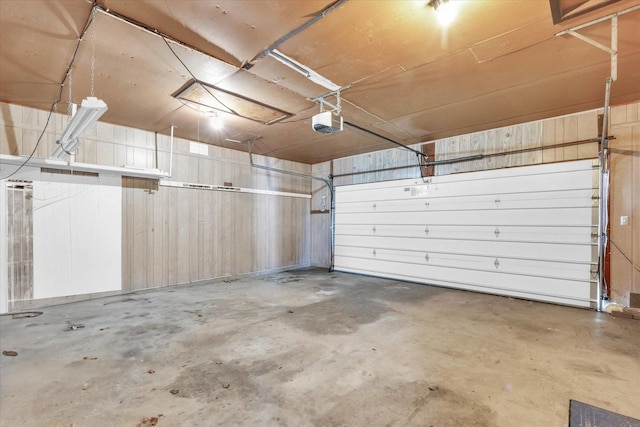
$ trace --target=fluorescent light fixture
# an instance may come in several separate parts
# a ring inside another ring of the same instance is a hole
[[[73,116],[57,142],[58,145],[51,156],[51,158],[63,160],[77,148],[80,143],[79,137],[104,114],[108,108],[105,102],[95,97],[87,97],[82,102],[80,107]]]
[[[341,87],[315,71],[280,52],[275,49],[268,54],[278,61],[305,76],[311,81],[332,91],[338,91]]]

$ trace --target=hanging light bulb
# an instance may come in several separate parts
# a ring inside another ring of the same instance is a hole
[[[221,117],[217,113],[213,113],[213,114],[210,118],[210,127],[216,130],[221,130],[224,126],[224,124]]]
[[[458,0],[432,0],[427,4],[435,9],[436,16],[438,23],[442,26],[447,26],[452,23],[455,19],[460,8],[462,1]]]

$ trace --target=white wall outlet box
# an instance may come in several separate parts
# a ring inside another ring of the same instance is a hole
[[[625,226],[629,224],[629,217],[627,216],[621,216],[620,219],[620,224],[621,226]]]

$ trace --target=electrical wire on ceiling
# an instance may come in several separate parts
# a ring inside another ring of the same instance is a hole
[[[213,113],[215,109],[212,107],[202,107],[208,109],[204,110],[206,109],[201,109],[196,106],[190,104],[192,103],[189,102],[179,98],[174,98],[176,99],[185,107],[186,107],[194,111],[201,113]]]
[[[249,69],[254,65],[256,61],[269,55],[280,45],[309,27],[333,11],[347,2],[349,0],[338,0],[316,14],[309,20],[293,30],[281,37],[260,53],[251,61],[242,66],[242,69]],[[124,16],[115,14],[111,11],[100,8],[104,12],[151,32],[161,37],[171,52],[195,81],[200,82],[193,73],[171,46],[168,41],[168,37],[157,30],[138,22]],[[403,133],[413,140],[417,140],[411,134],[366,110],[346,100],[349,104],[391,127]],[[209,88],[205,85],[201,85],[207,92],[214,99],[230,111],[235,115],[239,114],[215,96]],[[422,154],[403,145],[387,138],[390,142],[414,152],[420,157]],[[282,123],[296,123],[300,121],[308,120],[308,117],[303,119]],[[171,40],[181,45],[185,44],[172,38]],[[357,81],[358,83],[372,76],[368,76]],[[195,110],[198,110],[190,106],[183,102],[184,105]],[[381,136],[373,132],[368,132],[376,136],[381,137]]]
[[[137,28],[147,32],[147,33],[167,39],[187,49],[207,56],[238,69],[238,65],[233,64],[227,61],[217,57],[194,46],[190,45],[167,34],[162,32],[156,28],[150,26],[106,7],[96,3],[97,0],[94,0],[94,7],[106,15]]]
[[[196,82],[201,82],[195,76],[192,72],[177,54],[170,45],[166,38],[161,34],[162,41],[163,40],[171,52],[175,57],[182,65],[189,74]],[[230,107],[224,103],[217,97],[213,93],[206,85],[200,84],[210,96],[223,106],[229,110],[232,114],[240,116],[237,112]]]
[[[23,169],[32,158],[36,152],[40,144],[48,126],[51,118],[55,110],[57,105],[62,99],[65,83],[70,76],[74,64],[81,44],[86,33],[93,23],[95,18],[96,7],[95,2],[91,9],[91,10],[84,27],[80,34],[69,64],[64,74],[57,97],[51,106],[44,126],[40,134],[32,151],[25,161],[12,173],[4,177],[0,177],[0,180],[8,179],[16,175],[19,171]]]

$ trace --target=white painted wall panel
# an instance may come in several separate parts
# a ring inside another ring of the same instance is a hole
[[[342,271],[376,275],[439,285],[586,307],[591,305],[595,287],[594,269],[597,264],[597,243],[593,236],[597,231],[598,202],[597,197],[598,169],[592,160],[586,160],[436,177],[338,187],[336,192],[335,269]]]
[[[122,282],[121,271],[122,192],[121,187],[121,178],[117,176],[88,177],[43,173],[40,181],[34,181],[33,219],[34,235],[34,299],[38,299],[113,291],[120,291]]]

